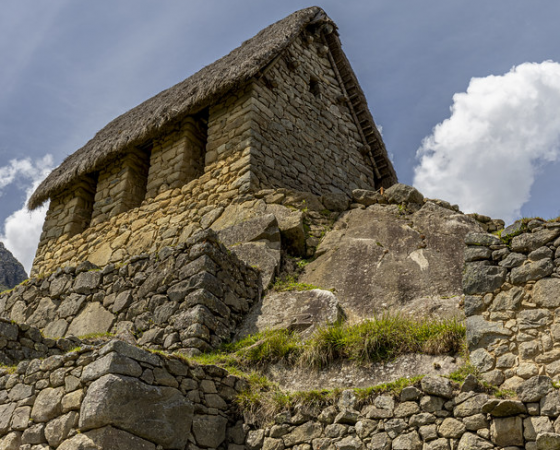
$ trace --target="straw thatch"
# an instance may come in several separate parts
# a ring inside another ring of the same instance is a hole
[[[55,194],[70,186],[78,178],[100,169],[111,159],[121,152],[144,143],[155,137],[160,129],[170,122],[198,112],[211,104],[228,92],[241,86],[257,74],[270,63],[301,33],[303,29],[311,24],[328,22],[337,28],[320,7],[311,7],[296,12],[266,28],[221,59],[205,67],[187,79],[151,98],[115,119],[98,132],[89,142],[70,156],[44,180],[30,198],[28,208],[34,209],[40,206]]]

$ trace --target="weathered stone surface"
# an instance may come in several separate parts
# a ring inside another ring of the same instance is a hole
[[[16,408],[16,403],[9,403],[5,405],[0,405],[0,434],[4,434],[7,433],[9,428],[13,413]]]
[[[83,272],[78,275],[75,279],[73,288],[76,293],[81,294],[88,294],[99,286],[102,276],[100,272],[96,271],[92,271],[88,272]]]
[[[554,278],[545,278],[536,282],[532,294],[533,301],[537,306],[547,308],[555,308],[560,307],[560,279]]]
[[[321,196],[321,201],[324,206],[328,210],[332,211],[341,212],[347,210],[350,205],[350,200],[348,196],[344,193],[327,193]]]
[[[530,262],[518,267],[513,268],[511,271],[511,282],[514,284],[521,284],[528,281],[539,280],[550,275],[554,270],[554,265],[550,259],[544,259],[534,262]]]
[[[488,309],[488,311],[507,311],[516,310],[520,308],[522,301],[524,297],[524,290],[519,287],[514,287],[509,290],[505,291],[501,291],[494,299],[492,303]]]
[[[466,426],[460,421],[456,419],[452,418],[446,418],[441,424],[438,429],[439,434],[443,437],[448,438],[452,438],[457,439],[461,437],[466,430]]]
[[[487,247],[479,246],[481,247],[466,247],[464,254],[464,258],[465,262],[469,262],[489,259],[492,255],[492,250]]]
[[[422,442],[417,432],[413,431],[408,433],[402,434],[398,436],[393,440],[392,447],[393,450],[422,450]]]
[[[81,379],[86,382],[95,380],[108,373],[119,374],[137,377],[141,375],[143,371],[140,365],[134,360],[116,352],[112,352],[96,360],[84,368]]]
[[[488,261],[478,261],[474,262],[466,263],[462,281],[464,293],[468,295],[477,294],[482,294],[496,290],[502,285],[506,278],[507,273],[506,269],[498,266],[490,265]]]
[[[541,327],[549,324],[551,320],[551,314],[549,310],[545,309],[531,309],[529,310],[522,310],[517,314],[517,318],[519,329],[523,330],[528,329]]]
[[[359,439],[351,436],[347,436],[334,444],[337,450],[365,450],[365,446],[363,442]]]
[[[305,272],[299,281],[319,286],[324,289],[334,288],[343,308],[350,318],[366,318],[391,309],[416,316],[429,314],[450,317],[457,314],[457,301],[462,292],[463,245],[460,239],[471,231],[481,231],[480,226],[470,218],[438,206],[428,201],[418,212],[407,216],[406,224],[396,215],[389,213],[382,205],[374,205],[364,210],[356,209],[342,214],[330,232],[326,233],[317,250],[319,256],[305,268]]]
[[[481,411],[488,414],[492,415],[494,417],[507,417],[519,414],[525,413],[526,409],[525,405],[521,402],[516,400],[511,400],[507,399],[505,400],[493,399],[484,404]]]
[[[105,333],[109,331],[115,320],[115,316],[108,311],[99,303],[94,302],[87,305],[77,317],[73,320],[68,329],[66,336],[81,336],[98,333]]]
[[[54,320],[58,304],[50,298],[46,297],[42,298],[31,315],[26,321],[29,325],[39,328],[44,328],[50,321]]]
[[[482,318],[482,316],[477,315],[466,318],[467,338],[469,348],[485,347],[497,339],[501,339],[512,335],[511,330],[507,329],[500,323],[487,321]]]
[[[557,390],[551,391],[540,400],[540,411],[541,415],[549,416],[554,417],[560,415],[560,395]]]
[[[523,431],[523,422],[521,417],[517,416],[518,417],[497,418],[492,421],[491,426],[491,439],[495,444],[503,447],[512,446],[521,446],[524,444]]]
[[[122,356],[126,356],[134,359],[138,361],[147,363],[153,366],[158,366],[161,364],[158,356],[145,350],[141,349],[136,346],[117,339],[110,340],[110,342],[103,346],[99,353],[101,356],[106,355],[112,352],[116,352]]]
[[[268,287],[278,272],[281,260],[281,254],[280,250],[272,248],[264,241],[259,242],[249,242],[231,246],[230,249],[238,258],[249,265],[257,268],[261,270],[262,283],[264,287]]]
[[[67,317],[76,315],[79,311],[86,299],[86,295],[80,295],[76,293],[72,293],[66,298],[62,301],[58,309],[58,316],[62,318],[67,318]]]
[[[442,377],[426,376],[421,381],[422,390],[427,394],[434,395],[450,399],[453,394],[453,388],[451,380]]]
[[[0,442],[0,450],[20,450],[21,440],[21,432],[11,432],[2,438]]]
[[[444,438],[439,438],[424,444],[423,450],[450,450],[449,442],[448,439]]]
[[[498,263],[501,267],[508,268],[508,269],[516,267],[521,266],[527,258],[525,255],[518,253],[510,253],[507,257]]]
[[[72,438],[65,441],[58,447],[58,450],[103,450],[107,449],[130,450],[155,450],[156,446],[152,443],[119,429],[109,426],[98,429],[89,431],[84,433],[78,434]]]
[[[476,415],[481,413],[483,407],[486,403],[489,397],[485,394],[478,394],[473,397],[471,397],[455,406],[454,411],[454,417],[464,417]]]
[[[554,432],[554,428],[551,421],[548,417],[538,416],[534,417],[529,417],[523,420],[524,432],[524,438],[527,440],[536,440],[538,434],[545,433],[550,433]]]
[[[372,436],[370,444],[372,449],[386,450],[390,450],[391,448],[391,440],[387,434],[388,433],[381,432],[383,433],[377,433]]]
[[[47,324],[47,325],[43,330],[43,335],[48,338],[55,339],[60,338],[64,336],[68,328],[68,322],[64,319],[59,319],[51,322]]]
[[[490,442],[480,437],[475,434],[467,432],[462,437],[459,442],[458,446],[458,450],[475,450],[473,449],[482,450],[489,450],[494,448],[494,445]]]
[[[79,426],[85,430],[112,425],[163,446],[171,448],[183,448],[186,444],[193,417],[193,407],[177,389],[169,387],[159,387],[146,385],[134,378],[118,375],[107,374],[90,385],[81,408]]]
[[[64,392],[62,388],[50,388],[50,387],[41,391],[34,402],[31,414],[31,419],[36,422],[46,422],[60,415],[62,408],[61,402]]]
[[[560,229],[545,229],[532,233],[523,233],[513,238],[511,244],[512,250],[515,252],[528,253],[533,251],[556,238],[560,235]]]
[[[473,351],[470,356],[470,360],[474,367],[475,367],[481,372],[486,372],[493,369],[495,362],[495,358],[488,352],[484,348],[480,348]]]
[[[255,430],[249,430],[245,443],[249,450],[256,450],[262,447],[264,439],[264,429],[257,429]]]
[[[221,416],[195,415],[193,419],[192,426],[193,433],[199,446],[206,447],[216,448],[225,440],[227,419]]]
[[[297,210],[293,210],[281,205],[271,204],[266,207],[267,213],[273,214],[276,218],[281,235],[283,249],[286,248],[289,253],[295,255],[303,255],[305,250],[305,234],[303,218],[303,213]]]
[[[518,390],[519,399],[524,402],[536,402],[546,395],[551,388],[552,390],[552,381],[549,377],[545,376],[534,376],[523,383]]]
[[[326,324],[330,324],[342,319],[344,314],[337,298],[332,292],[319,289],[305,291],[269,292],[251,311],[243,321],[236,335],[242,337],[267,329],[288,328],[300,331],[305,331],[305,335],[309,335],[318,327]]]
[[[45,427],[45,436],[50,446],[57,448],[65,438],[66,439],[71,429],[77,425],[79,414],[74,411],[51,420]]]
[[[424,204],[424,197],[418,190],[411,186],[406,185],[401,183],[396,183],[389,188],[385,190],[384,195],[389,203],[395,203],[399,204],[404,203],[411,203]]]
[[[361,204],[368,206],[378,203],[383,203],[387,201],[381,194],[375,191],[360,189],[356,189],[352,191],[353,202]]]
[[[468,233],[465,237],[465,244],[473,246],[485,246],[498,245],[502,243],[499,238],[491,234],[485,233],[475,232],[471,232],[473,233]]]
[[[545,432],[538,435],[536,440],[537,446],[537,450],[555,450],[560,448],[560,434],[549,432]]]
[[[294,445],[309,441],[313,439],[321,436],[322,429],[321,425],[313,422],[307,422],[302,425],[297,427],[292,431],[284,436],[283,435],[283,440],[286,447],[290,447]]]
[[[280,249],[280,232],[276,218],[273,214],[267,214],[246,221],[236,225],[222,229],[217,232],[218,238],[222,243],[228,247],[234,246],[241,243],[261,241],[266,241],[269,247],[278,250]]]

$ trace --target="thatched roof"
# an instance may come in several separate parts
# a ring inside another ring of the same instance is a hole
[[[30,209],[36,209],[55,194],[70,186],[78,178],[100,169],[111,159],[124,150],[143,144],[156,136],[161,128],[170,122],[200,111],[228,92],[241,86],[253,77],[276,58],[284,49],[294,41],[304,28],[312,24],[328,22],[336,28],[332,21],[320,7],[310,7],[296,12],[266,28],[221,59],[205,67],[187,79],[147,100],[109,123],[81,148],[64,160],[40,185],[31,197],[28,205]],[[379,135],[383,155],[396,182],[396,176]],[[362,98],[363,93],[358,86]]]

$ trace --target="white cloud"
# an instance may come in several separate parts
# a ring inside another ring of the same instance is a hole
[[[420,163],[415,169],[414,185],[427,197],[438,197],[457,204],[466,212],[477,212],[510,222],[519,216],[521,208],[530,198],[531,187],[540,169],[544,164],[560,160],[560,64],[550,61],[539,63],[525,63],[512,68],[506,75],[471,79],[467,92],[454,94],[450,118],[437,125],[430,136],[426,137],[417,153]]]
[[[35,255],[48,205],[44,206],[33,211],[29,211],[26,205],[29,198],[39,184],[53,168],[53,159],[51,155],[47,155],[41,159],[34,162],[28,158],[21,160],[12,160],[8,166],[0,167],[0,189],[4,188],[13,183],[17,183],[26,187],[26,200],[24,205],[5,219],[3,231],[0,240],[24,266],[25,270],[29,273]]]

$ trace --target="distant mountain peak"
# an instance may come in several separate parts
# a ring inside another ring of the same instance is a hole
[[[0,244],[0,290],[4,290],[12,288],[28,278],[28,276],[23,266],[4,245],[1,241]]]

